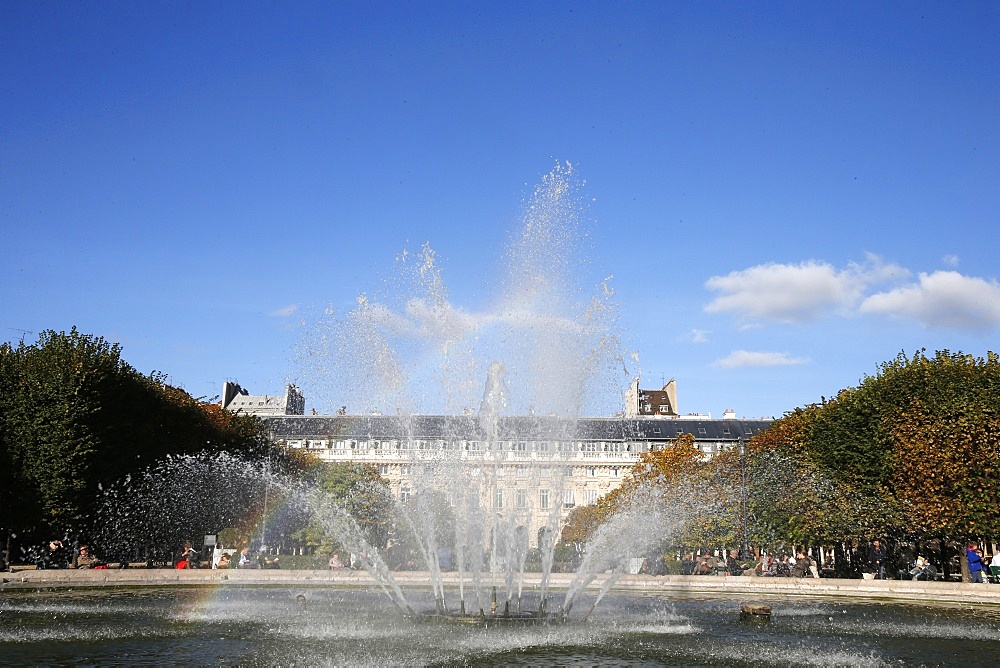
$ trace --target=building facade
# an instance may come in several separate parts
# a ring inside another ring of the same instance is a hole
[[[691,434],[706,458],[733,447],[770,426],[770,420],[737,420],[728,411],[724,419],[647,416],[600,418],[565,418],[550,416],[503,417],[488,425],[475,415],[452,416],[316,415],[263,415],[272,438],[287,447],[308,450],[324,461],[375,465],[399,500],[427,487],[430,479],[457,482],[460,471],[473,471],[486,480],[481,502],[499,512],[513,513],[533,535],[558,512],[560,529],[573,507],[592,503],[618,486],[642,453],[671,446],[680,435]]]

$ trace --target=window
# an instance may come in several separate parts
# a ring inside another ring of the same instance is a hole
[[[497,477],[504,477],[504,475],[505,471],[503,466],[497,466],[495,472]]]
[[[661,432],[660,428],[658,427],[654,427],[652,431],[653,434],[659,435]]]
[[[619,478],[620,476],[620,468],[618,467],[612,467],[611,470],[611,477],[614,478]]]
[[[526,451],[527,449],[527,443],[523,441],[519,441],[511,448],[517,451]]]
[[[503,509],[503,490],[497,488],[494,492],[494,509]]]
[[[404,503],[408,502],[410,497],[410,490],[407,488],[402,488],[400,491],[400,501]]]
[[[382,475],[388,475],[389,471],[389,467],[388,464],[380,464],[379,467],[379,474]]]
[[[539,469],[539,473],[540,477],[549,477],[551,474],[551,469],[548,467],[543,467]]]
[[[527,494],[525,489],[516,489],[516,507],[521,509],[526,508],[527,504]]]
[[[703,427],[699,427],[698,429],[698,433],[701,435],[705,435],[707,434],[707,430]]]
[[[724,427],[722,431],[723,431],[723,434],[728,435],[732,434],[731,433],[729,428],[728,427]]]
[[[669,406],[664,404],[660,405],[659,406],[659,412],[661,413],[665,413],[669,412]]]
[[[403,464],[400,471],[401,475],[409,475],[410,473],[410,466],[407,464]]]
[[[587,477],[596,477],[597,473],[597,471],[596,467],[587,467],[586,469],[586,473]]]
[[[587,489],[586,492],[586,503],[589,505],[593,505],[597,503],[598,497],[598,490]]]
[[[592,442],[588,442],[583,444],[583,452],[598,452],[598,444]]]
[[[516,466],[516,475],[520,477],[524,477],[528,475],[528,466]]]
[[[538,451],[541,452],[548,452],[549,450],[549,443],[545,441],[543,441],[538,443]]]
[[[564,476],[567,477],[572,477],[574,474],[574,468],[569,466],[568,466],[564,468]]]
[[[545,510],[549,509],[549,490],[544,489],[539,491],[539,505],[540,509]]]
[[[575,507],[575,494],[573,489],[565,489],[564,492],[564,497],[563,502],[566,507]]]

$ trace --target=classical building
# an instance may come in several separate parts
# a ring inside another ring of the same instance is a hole
[[[534,532],[548,521],[556,507],[561,514],[561,524],[574,506],[592,503],[618,486],[642,453],[670,446],[682,435],[691,434],[706,458],[729,448],[769,427],[771,420],[738,420],[730,410],[720,420],[705,416],[676,416],[676,390],[672,381],[660,391],[640,391],[635,383],[636,395],[657,401],[653,414],[633,414],[629,408],[622,417],[565,418],[552,416],[502,416],[492,425],[476,415],[447,416],[433,415],[392,416],[382,415],[335,415],[267,414],[262,416],[273,439],[287,447],[311,451],[323,461],[374,464],[399,499],[405,500],[444,466],[461,466],[477,472],[488,471],[489,489],[482,500],[500,512],[519,512],[527,529]],[[640,399],[639,411],[646,408]]]

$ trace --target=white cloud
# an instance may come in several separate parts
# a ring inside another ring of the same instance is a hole
[[[280,318],[291,317],[298,309],[298,305],[293,304],[273,310],[267,314],[270,317]]]
[[[706,343],[709,341],[708,335],[710,331],[694,328],[678,337],[678,340],[697,344]]]
[[[725,368],[780,366],[793,366],[807,364],[811,361],[807,358],[795,358],[784,352],[761,352],[741,350],[735,350],[726,357],[713,362],[712,366]]]
[[[956,267],[959,265],[959,257],[954,254],[946,254],[942,259],[943,263],[947,265],[947,266]]]
[[[1000,326],[1000,284],[975,277],[966,276],[954,271],[938,271],[931,274],[921,273],[917,283],[873,295],[864,300],[860,307],[862,313],[907,317],[916,320],[927,328],[946,327],[985,330]]]
[[[808,261],[797,264],[784,264],[770,263],[732,272],[725,276],[715,276],[708,279],[706,287],[721,294],[705,307],[706,312],[734,312],[750,318],[762,318],[788,323],[815,320],[834,311],[847,311],[863,299],[865,290],[871,285],[909,274],[906,270],[896,265],[883,263],[877,256],[868,255],[864,263],[851,263],[844,269],[838,270],[826,262]]]

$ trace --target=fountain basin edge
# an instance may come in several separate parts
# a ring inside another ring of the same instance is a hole
[[[986,584],[883,580],[693,576],[655,576],[636,575],[619,577],[611,591],[649,593],[675,593],[745,595],[821,596],[923,602],[974,603],[1000,605],[1000,586]],[[135,586],[267,586],[367,588],[378,584],[366,571],[284,570],[182,570],[160,569],[83,570],[57,569],[0,573],[0,592],[18,589]],[[429,572],[394,572],[394,576],[402,588],[427,588],[431,580]],[[553,592],[566,591],[575,574],[550,574],[547,589]],[[525,575],[523,589],[526,593],[540,591],[540,576],[530,573]],[[443,573],[444,585],[458,587],[459,580],[455,574]],[[600,575],[588,586],[588,590],[598,591],[608,576]]]

